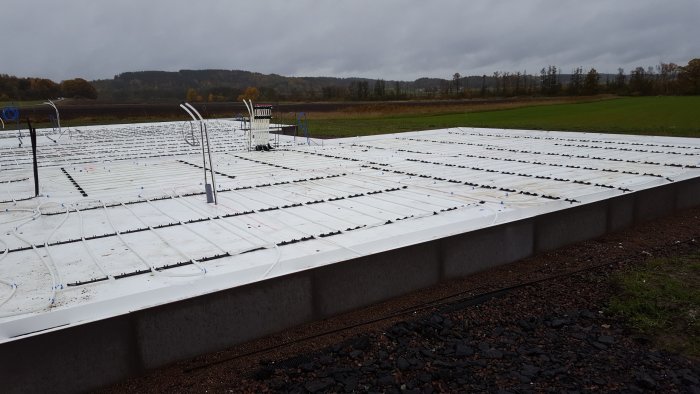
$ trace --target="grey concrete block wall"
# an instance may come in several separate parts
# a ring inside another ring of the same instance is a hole
[[[39,335],[0,345],[0,376],[2,380],[2,393],[68,393],[82,391],[116,381],[143,371],[138,356],[137,344],[130,316],[120,316]]]
[[[607,232],[615,232],[624,229],[633,225],[635,221],[635,198],[634,194],[625,194],[612,199],[608,200],[607,207]]]
[[[281,280],[269,280],[185,300],[135,313],[136,336],[139,344],[141,362],[145,368],[154,368],[176,360],[194,356],[205,352],[214,351],[282,330],[287,327],[304,323],[313,318],[312,282],[307,272],[286,276]]]
[[[519,260],[529,256],[533,253],[534,222],[530,220],[524,220],[462,234],[442,239],[439,243],[442,259],[443,279],[449,279],[462,277],[500,265]]]
[[[404,294],[414,290],[437,284],[440,279],[440,265],[437,241],[409,246],[322,267],[314,270],[314,298],[318,316],[326,317]]]
[[[593,238],[681,209],[700,205],[700,177],[552,213],[389,251],[152,308],[92,323],[74,326],[0,345],[0,377],[3,382],[3,392],[75,392],[89,390],[177,360],[230,346],[314,320],[319,319],[434,285],[445,279],[456,278],[528,257],[534,253]]]
[[[699,205],[700,205],[700,178],[696,178],[686,181],[677,183],[676,200],[676,209],[684,209]]]
[[[535,252],[552,250],[569,244],[601,236],[607,232],[607,201],[601,201],[592,203],[542,215],[535,218]]]
[[[676,209],[676,203],[678,186],[676,183],[663,186],[657,187],[640,191],[635,193],[635,218],[636,222],[642,222],[654,219],[668,214],[672,212]]]

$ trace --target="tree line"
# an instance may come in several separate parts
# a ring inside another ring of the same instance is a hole
[[[464,76],[456,72],[450,79],[434,78],[421,78],[414,81],[394,81],[381,79],[314,77],[286,77],[274,74],[264,74],[238,70],[183,70],[175,72],[151,71],[121,73],[113,78],[88,82],[79,78],[58,83],[42,78],[20,78],[0,74],[0,100],[37,100],[58,97],[100,98],[105,101],[128,102],[176,101],[185,100],[197,102],[238,101],[243,97],[253,97],[265,101],[350,101],[436,99],[452,99],[525,96],[574,96],[607,93],[621,95],[700,95],[700,59],[693,59],[683,66],[665,62],[653,67],[638,67],[628,72],[620,68],[616,74],[601,74],[594,68],[584,70],[581,66],[567,72],[554,65],[550,65],[533,74],[524,71],[510,72],[497,71],[490,75]]]
[[[57,83],[49,79],[41,78],[20,78],[4,74],[0,74],[0,101],[8,101],[13,100],[24,101],[53,99],[58,97],[96,99],[98,95],[97,91],[93,85],[87,81],[81,78],[66,80]]]
[[[635,96],[644,95],[700,95],[700,59],[693,59],[685,66],[680,66],[673,63],[661,63],[654,67],[638,67],[627,73],[621,67],[616,74],[600,74],[594,67],[586,71],[579,66],[567,74],[563,74],[561,69],[552,65],[541,69],[538,75],[531,75],[524,72],[495,72],[490,76],[482,75],[481,84],[470,82],[471,77],[463,78],[456,72],[449,83],[443,82],[440,95],[444,97],[490,97],[537,96],[570,96],[593,95],[604,93]]]

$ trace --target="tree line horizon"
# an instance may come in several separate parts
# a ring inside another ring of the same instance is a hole
[[[450,79],[432,78],[421,78],[411,81],[357,78],[311,77],[290,77],[237,70],[182,70],[174,72],[160,71],[141,71],[118,74],[114,78],[90,81],[79,78],[57,82],[44,78],[21,78],[0,73],[0,101],[46,100],[58,97],[90,99],[118,102],[187,101],[198,102],[222,102],[246,99],[273,101],[370,101],[426,99],[457,99],[528,96],[585,96],[601,94],[612,94],[628,96],[663,95],[700,95],[700,58],[694,58],[683,67],[673,63],[661,63],[655,66],[638,67],[628,73],[620,67],[616,74],[601,74],[594,68],[585,70],[580,66],[565,75],[559,67],[552,65],[543,68],[536,74],[497,71],[492,74],[463,76],[457,71]]]

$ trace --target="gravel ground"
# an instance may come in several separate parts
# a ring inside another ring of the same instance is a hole
[[[183,361],[107,388],[101,392],[375,392],[577,392],[581,391],[668,392],[700,392],[700,361],[655,349],[648,339],[629,330],[623,322],[605,314],[606,303],[615,290],[609,276],[652,258],[700,253],[700,207],[595,240],[584,242],[379,304],[330,319],[312,323],[219,352]]]

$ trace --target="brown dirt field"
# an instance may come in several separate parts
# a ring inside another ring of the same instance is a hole
[[[614,98],[614,96],[602,95],[593,97],[531,98],[504,98],[418,101],[353,102],[272,103],[275,107],[275,113],[282,118],[292,118],[294,113],[304,112],[312,119],[350,119],[358,117],[375,117],[408,114],[435,114],[508,109],[529,106],[593,101]],[[77,126],[93,124],[123,123],[178,120],[187,120],[187,116],[179,107],[179,103],[107,103],[85,100],[65,100],[58,103],[62,126]],[[246,109],[241,102],[213,102],[211,103],[192,103],[202,114],[205,118],[233,117],[237,114],[246,114]],[[20,109],[22,119],[29,117],[40,127],[48,125],[49,116],[54,114],[52,108],[40,105]]]

